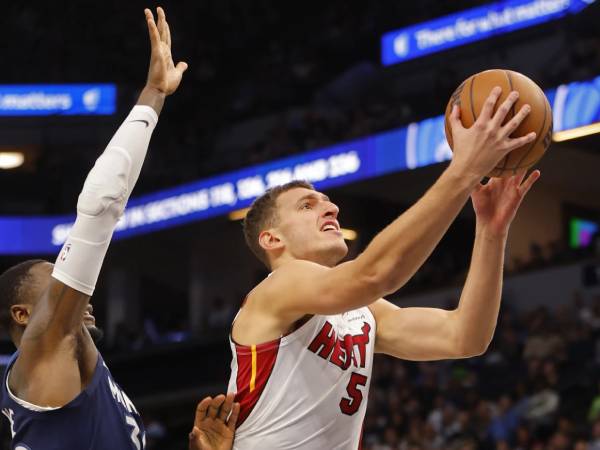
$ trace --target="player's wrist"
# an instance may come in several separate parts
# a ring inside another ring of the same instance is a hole
[[[507,240],[509,229],[509,227],[499,227],[484,223],[477,219],[476,224],[476,230],[475,235],[488,241],[499,242],[505,244]]]
[[[442,175],[453,182],[452,183],[456,185],[458,189],[464,190],[470,193],[484,177],[466,168],[455,160],[452,160],[450,164]]]
[[[156,87],[150,84],[146,84],[142,90],[138,99],[137,105],[144,105],[149,106],[153,108],[157,115],[160,115],[165,99],[167,95],[162,91]]]

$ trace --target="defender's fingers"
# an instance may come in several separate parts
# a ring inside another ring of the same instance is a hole
[[[160,41],[160,36],[152,13],[149,9],[145,9],[144,13],[145,12],[151,45],[152,48],[156,48]]]
[[[161,42],[167,43],[166,19],[165,14],[163,9],[159,6],[157,9],[158,23],[157,23],[160,34]]]
[[[220,409],[219,416],[220,420],[221,419],[224,423],[231,412],[233,407],[233,406],[235,395],[234,393],[228,393],[223,404]]]
[[[502,92],[502,88],[496,85],[491,91],[484,104],[479,117],[478,120],[488,120],[492,118],[495,106]]]
[[[207,397],[198,403],[196,410],[195,419],[194,425],[196,426],[206,417],[207,411],[211,403],[212,399],[211,397]]]
[[[524,197],[534,184],[540,177],[542,173],[538,170],[534,170],[529,176],[519,187],[519,193]]]
[[[188,68],[188,64],[185,62],[180,62],[176,65],[175,69],[179,71],[182,75]]]
[[[232,431],[234,431],[238,418],[240,411],[240,403],[234,403],[232,411],[229,419],[227,423],[228,428]]]
[[[169,23],[165,20],[165,25],[167,41],[166,42],[170,49],[171,47],[171,35]]]
[[[496,128],[502,127],[502,124],[506,118],[507,115],[519,97],[519,93],[516,91],[512,91],[504,101],[498,108],[493,115],[492,121],[492,125]]]
[[[508,123],[503,126],[501,132],[503,137],[509,137],[518,127],[528,115],[531,111],[531,108],[529,104],[525,104],[521,108]]]
[[[223,403],[225,399],[225,396],[221,394],[214,398],[210,403],[207,416],[210,418],[214,419],[216,418],[219,411],[219,409]]]

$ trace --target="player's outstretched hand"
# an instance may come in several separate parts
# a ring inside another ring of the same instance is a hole
[[[193,429],[189,435],[189,450],[232,450],[236,424],[240,409],[240,403],[234,403],[234,398],[235,394],[230,393],[226,396],[221,394],[214,398],[208,397],[204,398],[197,406]]]
[[[186,62],[179,62],[176,66],[174,64],[171,52],[171,37],[169,25],[166,20],[164,11],[161,7],[157,7],[158,23],[155,22],[153,14],[150,9],[145,9],[145,13],[149,34],[151,46],[151,56],[147,82],[147,87],[154,88],[165,95],[169,95],[176,91],[182,79],[182,76],[188,66]]]
[[[506,236],[510,226],[522,201],[527,193],[540,176],[540,171],[535,169],[525,180],[526,170],[523,170],[518,173],[508,178],[491,178],[486,185],[480,185],[476,187],[471,196],[473,205],[476,215],[478,230],[490,233],[494,236]]]
[[[500,87],[495,87],[486,100],[479,116],[473,125],[469,128],[464,128],[460,119],[460,107],[455,105],[449,120],[452,134],[454,152],[451,165],[457,168],[461,175],[467,175],[478,181],[486,175],[511,151],[533,141],[535,137],[534,131],[517,139],[510,136],[531,111],[530,105],[523,105],[519,111],[506,123],[504,123],[506,117],[518,99],[518,92],[512,91],[494,113],[494,109],[501,95],[502,91]]]

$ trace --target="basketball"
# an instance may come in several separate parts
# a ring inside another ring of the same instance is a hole
[[[535,140],[510,152],[494,169],[488,176],[493,177],[508,177],[523,169],[528,169],[538,162],[548,148],[552,138],[553,123],[552,112],[548,100],[539,86],[529,78],[518,72],[500,69],[494,69],[481,72],[471,76],[459,85],[452,95],[447,105],[445,116],[445,132],[448,143],[452,149],[453,144],[449,119],[454,104],[460,105],[461,121],[464,127],[468,128],[473,125],[481,111],[485,101],[494,87],[498,86],[502,88],[502,93],[495,106],[494,113],[513,90],[519,91],[519,98],[507,115],[504,121],[506,123],[526,104],[531,105],[531,111],[510,137],[514,138],[523,136],[533,131],[537,134]]]

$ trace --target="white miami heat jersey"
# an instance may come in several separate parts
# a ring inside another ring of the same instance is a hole
[[[369,308],[364,307],[342,314],[329,316],[315,315],[294,332],[271,342],[249,346],[239,345],[230,340],[233,355],[228,392],[237,392],[236,400],[241,405],[234,445],[234,450],[285,450],[292,449],[315,450],[358,450],[361,446],[362,427],[366,409],[374,354],[376,322]]]

